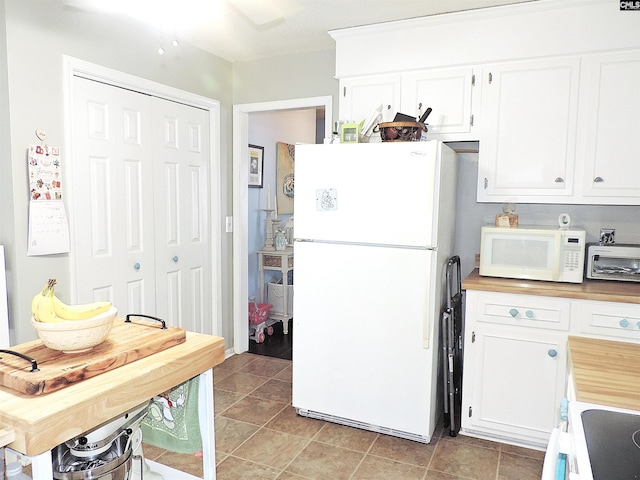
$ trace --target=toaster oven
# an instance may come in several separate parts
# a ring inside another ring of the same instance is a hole
[[[605,245],[594,243],[587,244],[586,267],[586,278],[591,279],[610,280],[640,282],[640,245],[621,244]]]

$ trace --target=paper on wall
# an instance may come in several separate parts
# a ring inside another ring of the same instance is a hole
[[[59,148],[46,145],[30,145],[28,150],[29,196],[28,255],[30,256],[66,253],[70,251],[68,222],[64,205],[62,198],[61,161]]]
[[[70,248],[68,223],[64,204],[60,201],[31,201],[29,207],[28,255],[32,256],[65,253],[69,252]]]

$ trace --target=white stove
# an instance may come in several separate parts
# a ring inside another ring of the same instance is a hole
[[[566,433],[561,426],[553,431],[545,457],[542,480],[640,480],[640,411],[622,409],[595,404],[571,401],[568,408],[568,428]]]

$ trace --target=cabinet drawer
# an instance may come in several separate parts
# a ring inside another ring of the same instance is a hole
[[[572,330],[585,334],[591,334],[599,336],[603,336],[614,337],[628,341],[640,341],[640,305],[636,305],[607,302],[574,301],[572,304]]]
[[[570,302],[566,300],[560,300],[556,298],[524,295],[500,294],[488,294],[484,293],[477,299],[477,321],[506,325],[539,328],[551,330],[568,330],[570,317]]]

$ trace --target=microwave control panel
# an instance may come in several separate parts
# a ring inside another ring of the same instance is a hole
[[[563,236],[563,264],[562,273],[563,281],[577,281],[581,282],[583,278],[585,251],[585,232],[566,232]]]

